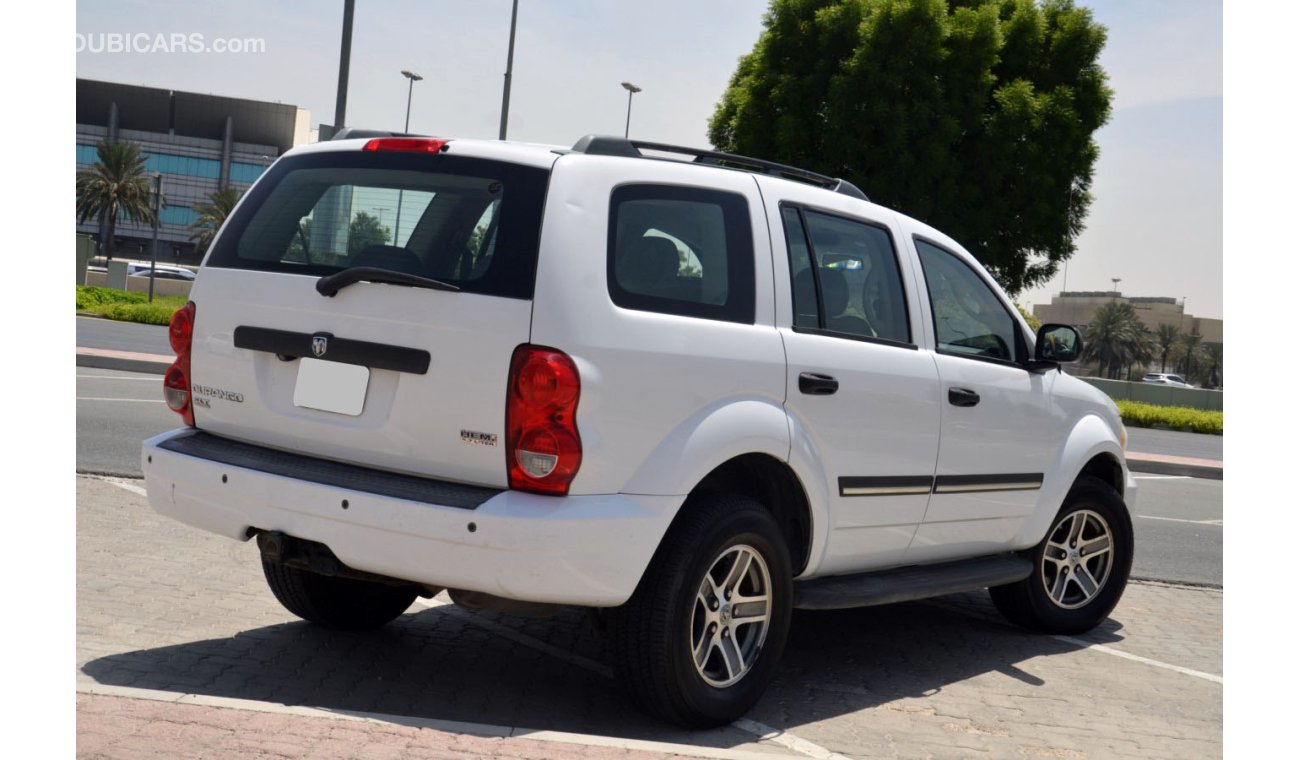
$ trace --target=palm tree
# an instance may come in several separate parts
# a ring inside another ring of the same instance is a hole
[[[105,240],[101,241],[102,252],[108,259],[112,258],[115,231],[118,220],[123,218],[145,224],[152,224],[151,189],[145,166],[146,158],[136,143],[104,140],[97,145],[97,162],[76,174],[76,211],[79,223],[94,219],[107,226]]]
[[[1205,387],[1216,388],[1222,385],[1219,373],[1222,367],[1223,355],[1223,349],[1222,344],[1212,343],[1205,343],[1202,348],[1202,359],[1204,363],[1202,370]]]
[[[1181,340],[1181,347],[1183,350],[1183,358],[1184,364],[1182,372],[1185,378],[1190,379],[1198,370],[1199,366],[1198,357],[1201,340],[1201,336],[1197,334],[1193,333],[1192,334],[1184,335]]]
[[[1107,377],[1117,380],[1126,368],[1131,374],[1133,365],[1144,366],[1152,361],[1154,354],[1154,339],[1129,303],[1121,301],[1113,301],[1098,309],[1086,331],[1083,359],[1098,361],[1100,373]]]
[[[1155,340],[1160,350],[1161,370],[1162,373],[1166,371],[1166,366],[1171,349],[1176,345],[1180,337],[1180,332],[1177,327],[1171,324],[1160,324],[1155,334]]]
[[[209,193],[208,201],[192,207],[198,214],[197,218],[190,226],[193,233],[189,238],[196,242],[195,252],[200,255],[205,253],[219,230],[237,203],[242,193],[234,187],[229,186]]]

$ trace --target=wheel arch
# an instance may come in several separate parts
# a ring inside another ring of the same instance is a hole
[[[1080,478],[1086,475],[1095,477],[1112,487],[1123,501],[1127,472],[1123,450],[1115,434],[1108,424],[1098,416],[1090,414],[1080,418],[1072,428],[1045,478],[1034,513],[1023,525],[1015,540],[1015,548],[1021,549],[1036,545],[1050,528],[1053,519],[1071,489]]]

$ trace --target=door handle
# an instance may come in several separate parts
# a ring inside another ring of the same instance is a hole
[[[977,405],[980,400],[979,394],[972,390],[964,388],[952,387],[948,389],[948,399],[950,404],[960,407],[972,407]]]
[[[799,375],[799,388],[802,393],[810,395],[830,395],[835,393],[839,386],[838,382],[834,377],[823,374],[808,372],[804,372]]]

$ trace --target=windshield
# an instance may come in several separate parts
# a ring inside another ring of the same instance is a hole
[[[359,266],[387,268],[455,284],[463,291],[531,299],[543,202],[548,171],[499,162],[452,156],[349,152],[332,152],[293,157],[279,162],[232,217],[206,262],[205,266],[299,273],[317,277]]]

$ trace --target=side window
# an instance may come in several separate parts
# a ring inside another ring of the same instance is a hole
[[[608,264],[608,286],[613,302],[623,308],[752,324],[754,320],[755,283],[754,256],[748,203],[742,195],[711,190],[663,185],[626,185],[614,189],[611,199]]]
[[[911,343],[910,329],[897,257],[890,235],[884,230],[873,225],[809,210],[786,206],[781,209],[790,261],[795,327],[820,329],[849,336],[880,339],[901,343]]]
[[[923,240],[915,239],[930,298],[939,352],[948,354],[993,359],[1010,362],[1016,360],[1017,332],[1014,320],[986,282],[956,256]]]

